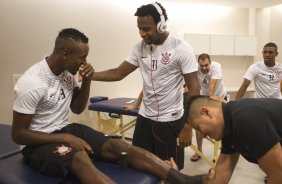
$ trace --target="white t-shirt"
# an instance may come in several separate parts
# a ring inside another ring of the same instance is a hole
[[[264,64],[264,60],[259,62],[255,63],[250,66],[244,76],[244,78],[251,81],[254,80],[256,95],[257,98],[276,98],[281,99],[280,84],[280,80],[282,80],[282,66],[278,63],[276,63],[273,67],[269,67]]]
[[[153,120],[162,122],[173,121],[181,118],[183,114],[183,97],[182,93],[183,79],[183,74],[191,73],[197,71],[197,64],[195,56],[190,45],[170,34],[162,45],[148,45],[141,41],[133,48],[126,61],[136,66],[140,67],[141,74],[143,79],[143,99],[139,110],[139,114],[145,117]]]
[[[200,67],[198,70],[198,77],[201,88],[200,92],[202,96],[203,95],[208,95],[210,80],[213,79],[217,80],[216,86],[215,87],[213,96],[220,96],[224,98],[226,95],[226,91],[223,82],[222,75],[222,71],[220,63],[213,61],[211,63],[209,72],[205,74],[200,71]]]
[[[16,84],[14,89],[16,94],[16,98],[14,103],[13,110],[20,113],[27,114],[33,114],[32,122],[29,129],[49,133],[62,128],[69,124],[68,119],[68,115],[69,109],[73,94],[73,89],[78,86],[77,82],[75,78],[72,74],[67,71],[64,72],[58,76],[54,75],[50,69],[45,59],[40,62],[34,65],[25,72],[21,77]]]

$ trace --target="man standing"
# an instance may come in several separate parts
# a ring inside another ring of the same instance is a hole
[[[199,88],[197,76],[197,64],[191,46],[169,33],[166,29],[166,23],[167,17],[166,10],[158,3],[144,5],[137,9],[135,16],[137,16],[137,24],[142,41],[136,44],[124,62],[116,68],[100,72],[95,72],[92,80],[101,81],[117,81],[124,78],[139,67],[143,80],[143,99],[141,104],[133,137],[133,144],[148,150],[167,161],[172,156],[176,161],[179,169],[182,169],[184,165],[184,147],[190,144],[192,136],[192,131],[188,124],[184,124],[183,111],[183,98],[182,93],[183,77],[191,95],[195,95],[199,94]],[[177,146],[177,137],[181,146]]]
[[[255,94],[256,98],[276,98],[281,99],[280,84],[280,80],[282,80],[282,66],[278,63],[275,62],[275,59],[278,54],[278,49],[276,44],[271,42],[265,45],[262,52],[263,58],[264,60],[253,64],[250,66],[244,76],[244,80],[240,88],[237,93],[236,98],[237,99],[241,99],[245,93],[248,87],[252,80],[254,80],[255,90]]]
[[[227,95],[226,91],[224,87],[222,76],[222,71],[220,63],[211,60],[209,55],[205,53],[199,55],[198,60],[199,69],[198,70],[198,76],[200,87],[201,87],[200,92],[202,95],[215,96],[219,96],[227,100]],[[202,147],[203,137],[200,133],[200,132],[196,131],[196,133],[197,149],[202,152]],[[196,161],[200,159],[200,156],[195,153],[191,158],[191,161]]]

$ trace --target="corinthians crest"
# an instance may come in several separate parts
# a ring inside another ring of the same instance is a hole
[[[61,155],[59,156],[64,156],[73,150],[72,149],[71,147],[68,147],[62,144],[61,146],[57,146],[55,151],[52,153],[56,154],[54,153],[58,153]]]
[[[169,53],[165,52],[167,53],[162,53],[162,57],[161,62],[162,64],[166,65],[170,63],[170,59],[171,53]]]
[[[68,90],[72,90],[73,86],[73,84],[72,77],[69,75],[67,75],[64,79],[64,85]]]

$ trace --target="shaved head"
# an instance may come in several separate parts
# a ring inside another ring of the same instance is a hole
[[[191,120],[197,118],[201,113],[201,108],[204,107],[214,107],[218,106],[221,102],[220,100],[213,98],[209,96],[201,95],[196,95],[198,96],[193,96],[189,98],[188,103],[188,107],[187,105],[188,111],[188,119]]]

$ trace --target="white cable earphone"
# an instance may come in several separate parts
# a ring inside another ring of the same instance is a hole
[[[158,12],[160,16],[160,20],[157,24],[157,29],[159,33],[162,33],[166,31],[167,27],[166,20],[165,22],[165,17],[162,10],[158,4],[156,3],[151,4],[155,7]]]

